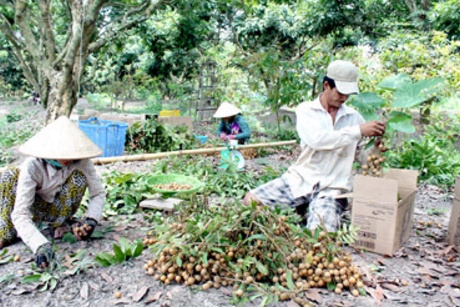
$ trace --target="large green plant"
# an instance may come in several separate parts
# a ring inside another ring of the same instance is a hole
[[[387,78],[378,84],[379,91],[382,96],[377,93],[365,92],[351,98],[349,103],[358,109],[366,120],[374,120],[376,119],[385,120],[387,124],[387,131],[390,135],[395,132],[412,133],[416,131],[415,127],[412,121],[413,114],[411,111],[415,108],[428,101],[440,93],[444,80],[440,78],[434,78],[413,82],[409,76],[405,74],[400,74],[395,76]]]
[[[178,150],[191,149],[196,145],[196,140],[191,132],[189,131],[187,126],[172,126],[160,124],[157,120],[152,119],[147,121],[134,123],[128,130],[126,139],[125,148],[127,152],[137,153],[144,152],[150,153],[155,152],[162,152]]]
[[[460,172],[460,145],[459,141],[460,137],[460,115],[439,115],[433,119],[433,123],[425,128],[424,133],[418,136],[414,136],[395,147],[388,155],[388,164],[390,167],[414,169],[419,170],[419,178],[421,181],[443,186],[453,186],[455,178]]]

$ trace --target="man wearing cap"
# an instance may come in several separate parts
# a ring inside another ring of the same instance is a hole
[[[244,144],[248,142],[250,137],[250,130],[248,125],[244,118],[241,114],[241,110],[235,106],[227,102],[223,102],[219,107],[216,112],[213,116],[215,118],[222,118],[218,128],[217,132],[221,139],[225,141],[230,140],[238,140],[238,144]]]
[[[307,221],[307,227],[313,231],[320,225],[330,231],[336,231],[339,226],[339,218],[344,206],[342,201],[337,200],[337,196],[350,191],[352,187],[352,167],[355,157],[362,161],[368,153],[360,150],[364,145],[361,141],[362,137],[382,136],[385,131],[385,123],[378,121],[373,121],[366,123],[361,115],[355,110],[344,104],[350,95],[358,93],[357,81],[358,77],[358,68],[349,61],[338,60],[331,63],[328,67],[326,76],[323,81],[323,91],[315,101],[300,103],[296,109],[297,125],[297,131],[301,140],[301,153],[297,161],[280,177],[248,192],[244,199],[244,203],[248,204],[254,201],[270,206],[281,204],[293,207],[308,206],[309,210]],[[374,150],[378,149],[381,141],[375,141]]]
[[[101,217],[105,199],[105,192],[90,158],[100,156],[102,152],[80,129],[65,116],[61,116],[44,128],[19,148],[20,152],[29,156],[21,165],[19,169],[11,167],[0,174],[0,248],[14,241],[18,235],[23,241],[34,253],[37,266],[43,268],[48,267],[54,256],[54,252],[48,240],[37,228],[35,223],[40,222],[50,223],[53,230],[53,238],[60,238],[63,234],[63,227],[71,223],[72,217],[78,209],[87,188],[89,189],[90,199],[88,209],[81,222],[74,222],[71,228],[78,240],[85,240],[89,238]]]

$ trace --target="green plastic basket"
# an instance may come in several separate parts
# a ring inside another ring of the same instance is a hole
[[[165,174],[161,175],[155,175],[147,179],[147,182],[153,191],[160,193],[166,196],[171,196],[177,194],[193,193],[197,191],[201,188],[203,184],[197,179],[193,177],[177,174]],[[191,185],[193,187],[188,190],[166,190],[155,187],[155,185],[162,184],[171,184],[174,183],[187,185]]]

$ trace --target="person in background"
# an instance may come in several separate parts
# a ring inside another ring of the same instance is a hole
[[[222,118],[218,128],[217,132],[221,139],[225,141],[230,140],[238,140],[238,144],[245,144],[249,142],[250,136],[250,129],[245,119],[241,114],[241,110],[233,105],[227,102],[223,102],[219,107],[216,112],[213,116],[215,118]]]
[[[382,136],[385,132],[385,123],[378,121],[373,121],[366,123],[362,116],[354,109],[344,104],[350,95],[358,93],[358,68],[350,62],[339,60],[329,63],[326,76],[323,81],[323,91],[315,101],[300,103],[296,109],[297,131],[301,140],[301,153],[296,162],[280,177],[248,192],[243,201],[246,206],[254,201],[260,204],[272,206],[279,204],[293,207],[306,206],[309,210],[307,217],[307,228],[313,230],[321,226],[331,232],[336,231],[340,223],[340,215],[345,205],[337,196],[349,192],[352,188],[352,169],[354,160],[364,161],[371,150],[378,150],[381,142],[378,137],[374,144],[374,148],[367,152],[363,150],[365,143],[361,138],[366,137]]]
[[[66,116],[62,116],[45,127],[19,148],[20,153],[30,156],[21,164],[20,168],[10,167],[0,173],[0,248],[12,243],[19,236],[35,255],[35,261],[38,267],[43,268],[49,267],[54,257],[54,252],[49,241],[37,228],[36,223],[41,222],[50,223],[53,239],[61,238],[70,225],[72,231],[78,240],[86,240],[90,237],[102,215],[106,195],[94,166],[89,158],[100,156],[103,152],[73,123]],[[77,212],[87,188],[89,189],[90,199],[88,209],[81,221],[72,220],[73,215]]]

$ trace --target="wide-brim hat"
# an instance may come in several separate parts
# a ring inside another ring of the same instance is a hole
[[[338,92],[345,95],[355,94],[359,93],[359,90],[357,82],[358,76],[358,68],[352,63],[348,61],[336,60],[329,64],[327,71],[327,77],[333,79]]]
[[[238,114],[241,113],[241,110],[235,106],[227,102],[223,102],[219,107],[213,116],[215,118],[224,118],[233,116]]]
[[[85,133],[76,126],[70,119],[65,116],[60,116],[59,118],[49,124],[41,130],[34,136],[21,146],[20,145],[19,151],[24,154],[35,157],[47,159],[76,160],[91,158],[99,156],[103,154],[103,151],[92,141],[87,137]]]

